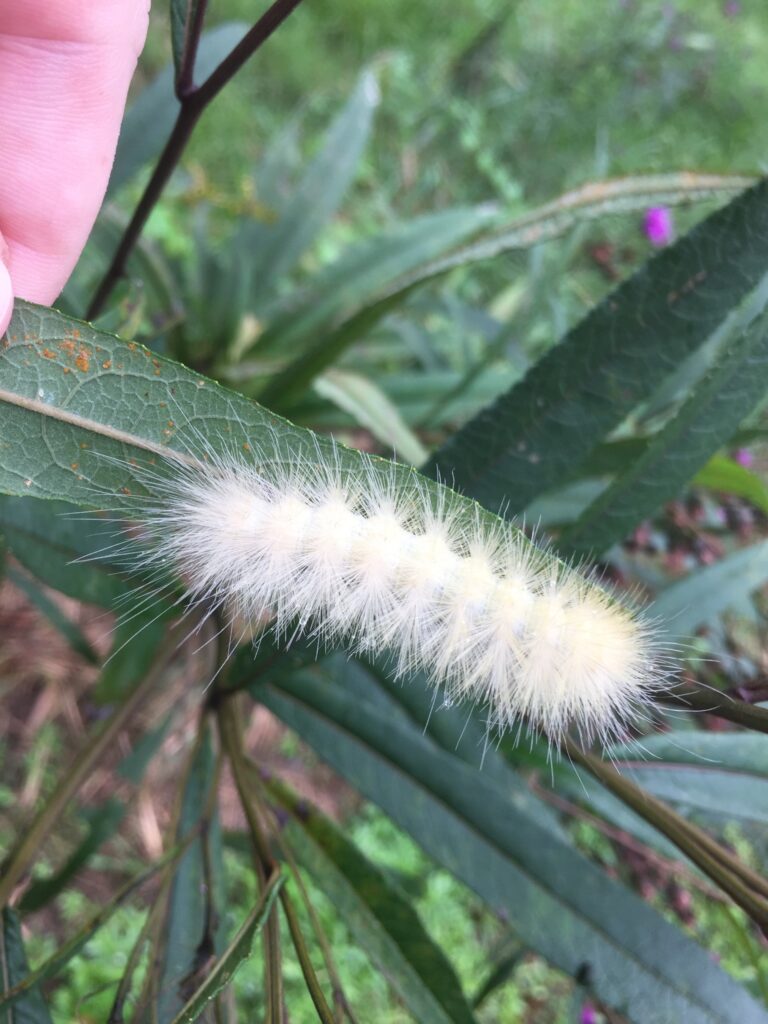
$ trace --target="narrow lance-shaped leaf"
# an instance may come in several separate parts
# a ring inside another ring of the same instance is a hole
[[[267,404],[285,408],[293,404],[312,380],[335,361],[343,351],[384,315],[404,299],[411,287],[404,289],[397,284],[404,275],[470,236],[474,235],[496,215],[493,207],[484,206],[450,209],[416,218],[354,247],[317,276],[313,284],[283,311],[278,312],[258,341],[260,354],[273,352],[294,354],[293,360],[264,390],[263,399]]]
[[[669,423],[656,435],[643,453],[583,514],[575,525],[560,539],[559,546],[565,550],[600,553],[626,535],[637,522],[652,514],[668,499],[674,497],[707,461],[710,455],[728,441],[748,414],[764,399],[768,388],[768,315],[763,314],[745,331],[739,334],[724,348],[707,374],[694,388],[685,403]]]
[[[217,960],[206,978],[173,1020],[172,1024],[188,1024],[199,1019],[210,1002],[224,989],[228,986],[239,968],[251,954],[254,938],[263,928],[284,880],[284,876],[275,875],[269,882],[257,904],[248,915],[230,944]]]
[[[750,595],[768,580],[768,539],[746,548],[737,550],[712,565],[702,569],[671,585],[660,593],[653,605],[654,616],[663,624],[667,633],[682,640],[689,638],[696,629],[712,621],[729,609],[741,609],[750,602]]]
[[[10,329],[0,349],[0,492],[66,500],[90,507],[125,502],[130,509],[133,496],[145,493],[148,482],[142,466],[158,473],[172,472],[161,460],[164,449],[199,458],[210,452],[225,453],[243,460],[312,465],[327,452],[338,463],[340,474],[360,474],[361,453],[331,443],[278,417],[262,407],[171,360],[165,359],[137,344],[125,342],[55,312],[18,301]],[[499,519],[446,488],[419,478],[434,505],[443,501],[460,522],[483,522],[491,529],[498,529]],[[412,488],[415,470],[375,457],[366,463],[367,470],[398,488]],[[84,536],[95,524],[77,524]]]
[[[37,579],[58,591],[81,601],[107,607],[113,606],[135,586],[112,549],[117,538],[115,524],[107,518],[85,522],[76,516],[77,511],[71,504],[55,501],[40,502],[26,497],[0,498],[0,527],[13,554]],[[15,416],[9,415],[5,418],[7,451],[12,452],[16,430]],[[0,419],[7,409],[0,404]],[[5,488],[0,485],[0,490],[12,490],[13,484]],[[0,440],[0,462],[3,458]],[[31,469],[31,460],[26,465]]]
[[[209,911],[216,894],[210,890],[205,868],[206,855],[204,844],[208,843],[208,830],[214,826],[215,810],[210,821],[203,818],[211,809],[211,794],[216,778],[215,760],[209,728],[203,725],[184,786],[177,826],[177,836],[181,837],[202,825],[200,836],[194,840],[179,862],[172,883],[160,942],[162,951],[153,968],[157,973],[154,990],[157,994],[156,1014],[159,1020],[172,1020],[186,1004],[190,995],[188,988],[197,974],[203,957],[215,955],[219,929],[225,923]]]
[[[653,258],[585,317],[521,382],[473,419],[436,454],[428,467],[455,481],[462,490],[493,508],[506,499],[511,515],[524,510],[534,498],[572,476],[594,448],[640,402],[649,397],[672,369],[699,347],[756,286],[768,269],[768,183],[763,181],[699,224],[693,231]]]
[[[370,131],[374,111],[379,101],[379,89],[374,72],[367,70],[361,74],[354,90],[328,131],[321,149],[308,168],[294,193],[286,199],[274,224],[256,225],[259,245],[256,252],[250,255],[255,300],[263,298],[281,277],[293,270],[300,257],[314,241],[319,231],[335,213],[355,174]]]
[[[199,15],[202,0],[170,0],[171,39],[176,81],[178,85],[182,70],[191,58],[190,49],[193,36],[192,34],[196,19]]]
[[[318,394],[330,400],[351,414],[358,425],[370,430],[373,436],[396,452],[402,461],[417,466],[427,458],[427,451],[402,418],[397,408],[373,381],[360,374],[342,370],[330,370],[316,379],[314,387]]]
[[[18,916],[12,909],[4,908],[0,914],[0,997],[10,991],[29,975],[29,969],[23,944]],[[51,1017],[38,986],[33,986],[8,1008],[1,1012],[4,1024],[30,1024],[51,1024]]]
[[[8,578],[67,641],[72,650],[91,664],[98,664],[99,659],[86,637],[77,625],[31,577],[19,570],[12,567],[8,573]]]
[[[338,771],[405,828],[427,852],[475,890],[491,906],[509,913],[523,942],[574,976],[588,965],[597,996],[637,1024],[667,1024],[675,1019],[691,1024],[742,1024],[768,1021],[768,1012],[717,967],[705,952],[635,896],[514,806],[496,785],[454,757],[433,747],[416,729],[407,729],[373,708],[358,694],[349,694],[309,673],[278,678],[275,686],[258,686],[252,691]]]

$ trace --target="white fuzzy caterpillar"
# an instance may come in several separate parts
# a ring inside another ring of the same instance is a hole
[[[660,663],[656,642],[647,623],[614,600],[594,582],[532,545],[522,533],[500,522],[494,528],[482,514],[468,515],[444,488],[439,494],[414,472],[405,490],[401,479],[362,455],[356,475],[342,470],[336,449],[317,446],[312,457],[254,465],[234,456],[209,455],[193,465],[168,454],[171,475],[154,478],[153,489],[160,499],[143,508],[140,516],[153,540],[147,559],[151,566],[176,569],[185,581],[191,601],[218,605],[239,621],[263,623],[267,614],[280,637],[306,636],[359,653],[389,652],[399,677],[421,668],[449,700],[470,699],[487,707],[490,724],[503,729],[524,720],[556,741],[571,725],[587,737],[609,738],[619,733],[660,682]]]

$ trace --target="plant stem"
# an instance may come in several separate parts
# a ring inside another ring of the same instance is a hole
[[[563,749],[571,760],[585,768],[627,805],[666,836],[694,863],[762,928],[768,927],[768,883],[724,849],[702,830],[688,822],[660,801],[622,776],[616,768],[585,752],[573,741],[567,738],[562,741]]]
[[[195,89],[193,77],[196,58],[208,4],[208,0],[198,0],[192,14],[187,23],[183,52],[175,85],[176,96],[181,101]]]
[[[255,780],[251,765],[244,751],[236,707],[237,697],[233,696],[220,702],[217,711],[222,744],[228,755],[240,799],[257,853],[268,875],[275,867],[275,862],[259,816],[258,805],[264,802],[253,795],[252,790]],[[305,981],[319,1018],[322,1024],[335,1024],[333,1015],[315,973],[293,903],[283,886],[278,896],[280,900]]]
[[[661,702],[683,708],[712,714],[760,732],[768,733],[768,710],[736,699],[710,688],[680,686],[659,694],[658,698]]]
[[[197,47],[194,43],[190,66],[186,67],[188,55],[185,51],[184,79],[181,75],[177,87],[180,100],[180,108],[175,125],[111,261],[86,313],[86,319],[91,320],[98,316],[118,281],[124,274],[128,258],[140,236],[152,211],[177,165],[195,126],[206,107],[298,5],[302,0],[276,0],[265,12],[201,86],[195,87],[192,80],[194,57]],[[199,29],[203,28],[201,13]]]

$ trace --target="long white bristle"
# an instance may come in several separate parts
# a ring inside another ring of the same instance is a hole
[[[401,678],[421,668],[449,701],[466,698],[486,706],[490,723],[502,730],[523,719],[556,742],[569,727],[605,740],[620,733],[659,683],[661,662],[650,626],[588,578],[532,545],[518,530],[470,516],[449,501],[440,501],[415,474],[405,492],[363,456],[359,473],[352,477],[318,449],[318,458],[262,470],[233,456],[214,458],[194,469],[169,460],[173,471],[152,506],[141,513],[153,540],[147,561],[178,570],[193,601],[213,602],[238,619],[262,624],[268,614],[279,637],[301,635],[363,654],[389,653]]]

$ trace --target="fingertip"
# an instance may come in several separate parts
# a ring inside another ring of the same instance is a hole
[[[13,312],[13,292],[11,280],[9,272],[4,262],[0,258],[0,336],[5,334]]]

